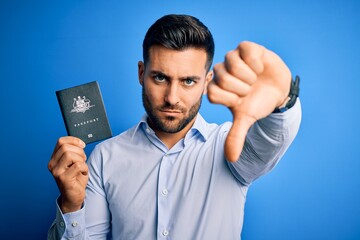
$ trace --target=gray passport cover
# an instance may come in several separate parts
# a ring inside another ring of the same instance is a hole
[[[86,144],[112,137],[111,129],[108,120],[101,93],[98,82],[94,81],[89,83],[57,91],[56,92],[57,97],[68,135],[77,137],[83,140]]]

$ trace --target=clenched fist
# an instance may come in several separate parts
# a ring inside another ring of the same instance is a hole
[[[214,78],[208,87],[208,97],[210,102],[224,105],[228,107],[232,113],[233,117],[233,124],[227,137],[225,144],[225,156],[229,161],[234,162],[238,160],[242,150],[247,132],[254,122],[269,115],[275,108],[280,106],[287,100],[290,89],[291,73],[287,66],[278,55],[262,46],[251,42],[242,42],[236,49],[231,51],[226,54],[224,62],[218,64],[214,66]]]

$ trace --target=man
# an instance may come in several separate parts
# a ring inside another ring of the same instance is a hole
[[[226,55],[225,61],[211,68],[214,51],[214,43],[210,32],[197,18],[184,15],[168,15],[161,18],[150,27],[143,42],[143,62],[138,62],[138,75],[142,90],[143,103],[146,113],[137,125],[123,133],[96,146],[87,162],[83,149],[85,145],[81,140],[73,137],[64,137],[59,139],[48,166],[62,194],[57,201],[58,207],[56,219],[49,231],[49,239],[106,239],[106,236],[117,239],[239,239],[242,227],[245,198],[249,186],[255,179],[271,170],[275,166],[294,138],[299,128],[301,113],[299,100],[285,112],[273,113],[275,109],[287,105],[291,82],[291,73],[283,61],[274,53],[255,43],[244,42]],[[210,102],[226,105],[233,114],[233,123],[219,125],[207,123],[198,112],[201,104],[202,95],[207,93]]]

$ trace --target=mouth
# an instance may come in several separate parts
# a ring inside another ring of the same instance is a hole
[[[173,109],[160,109],[159,111],[164,114],[168,116],[176,116],[182,113],[182,111],[181,110]]]

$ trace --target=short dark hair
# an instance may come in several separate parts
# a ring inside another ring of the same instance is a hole
[[[149,58],[149,49],[155,45],[159,45],[169,49],[182,51],[188,48],[204,49],[207,54],[206,68],[209,70],[212,64],[214,53],[214,41],[211,33],[207,27],[198,19],[192,16],[187,15],[183,15],[169,14],[171,15],[166,15],[157,20],[148,30],[143,41],[143,59],[146,66]]]

